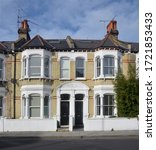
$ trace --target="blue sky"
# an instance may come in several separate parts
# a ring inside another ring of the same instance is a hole
[[[26,19],[30,20],[29,25],[31,29],[30,35],[33,37],[37,34],[41,35],[44,39],[55,39],[59,38],[62,39],[69,35],[73,38],[78,39],[101,39],[105,36],[106,32],[106,26],[109,22],[100,22],[100,20],[110,20],[115,17],[117,24],[119,32],[119,39],[126,41],[139,41],[139,4],[138,0],[0,0],[0,41],[11,40],[15,40],[18,38],[17,29],[17,21],[18,9],[20,9],[21,16],[24,17],[21,19]],[[39,25],[32,24],[34,23]]]

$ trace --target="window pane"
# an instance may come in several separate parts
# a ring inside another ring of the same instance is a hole
[[[113,113],[114,107],[110,106],[109,109],[109,115],[111,115],[112,117]]]
[[[69,78],[69,70],[61,70],[61,78]]]
[[[33,106],[40,106],[40,97],[38,96],[31,96],[30,99],[30,104],[28,105]]]
[[[44,61],[44,75],[47,77],[49,77],[49,58],[45,58]]]
[[[62,58],[61,61],[61,69],[69,69],[69,59],[67,58]]]
[[[31,56],[30,59],[30,66],[41,66],[41,57],[37,56]]]
[[[2,97],[0,97],[0,107],[2,107]]]
[[[107,57],[104,57],[104,70],[103,73],[104,71],[104,76],[114,76],[114,57],[109,56],[105,56]]]
[[[3,77],[3,59],[0,59],[0,79],[4,78]]]
[[[100,115],[100,106],[95,107],[97,108],[96,111],[96,115]]]
[[[0,69],[3,69],[3,59],[0,58]]]
[[[0,116],[2,116],[2,108],[0,108]]]
[[[82,58],[77,58],[76,61],[76,77],[84,77],[84,59]]]
[[[96,76],[99,77],[101,72],[101,62],[100,58],[97,58],[96,61]]]
[[[40,76],[41,72],[41,68],[39,67],[34,67],[30,68],[30,75],[33,76]]]
[[[99,94],[96,98],[96,103],[97,105],[101,105],[100,98]]]
[[[40,117],[40,108],[38,107],[32,107],[34,108],[30,108],[30,117]]]
[[[61,58],[61,78],[69,78],[69,59],[67,58]]]
[[[45,106],[44,109],[44,116],[45,118],[49,118],[49,107]]]
[[[83,94],[76,94],[75,96],[75,100],[83,100],[84,96]]]
[[[84,68],[84,59],[82,58],[77,58],[76,61],[76,67],[80,68],[78,67],[83,68]]]
[[[61,94],[61,100],[69,100],[70,99],[70,95],[68,94]]]
[[[3,73],[1,69],[0,71],[0,79],[4,78],[3,77]]]
[[[44,101],[44,117],[47,118],[49,117],[49,96],[45,96]]]
[[[103,105],[108,105],[108,96],[106,94],[103,99]]]
[[[104,106],[103,109],[103,115],[108,115],[108,106]]]
[[[76,77],[84,77],[84,69],[76,69]]]

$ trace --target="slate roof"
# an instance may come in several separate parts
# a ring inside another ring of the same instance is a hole
[[[5,45],[0,42],[0,53],[7,53],[8,49]]]
[[[131,52],[137,53],[139,50],[139,43],[135,42],[128,42],[122,41],[118,39],[114,36],[110,34],[107,34],[102,40],[82,39],[72,39],[72,40],[74,43],[75,48],[70,48],[66,40],[67,39],[43,39],[41,36],[37,35],[33,38],[31,40],[27,41],[25,39],[21,39],[16,41],[4,41],[0,43],[4,45],[2,46],[5,47],[9,50],[11,50],[12,47],[11,46],[13,42],[15,44],[15,48],[16,50],[20,50],[32,48],[42,48],[47,49],[52,51],[55,50],[57,51],[62,50],[73,50],[73,49],[78,51],[79,50],[93,50],[97,48],[115,48],[124,51],[128,51],[129,49],[129,45],[131,45]]]
[[[53,48],[55,47],[50,44],[40,36],[38,35],[36,35],[36,36],[27,42],[22,46],[21,47],[21,51],[23,49],[36,48],[40,48],[49,49],[47,50],[55,49]]]

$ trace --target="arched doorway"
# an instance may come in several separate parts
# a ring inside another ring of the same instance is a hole
[[[61,127],[66,126],[67,128],[67,125],[72,132],[74,126],[79,127],[83,127],[83,125],[85,117],[88,117],[88,92],[89,88],[84,84],[83,83],[74,81],[75,82],[67,82],[59,86],[57,90],[57,120],[59,123],[59,124]]]

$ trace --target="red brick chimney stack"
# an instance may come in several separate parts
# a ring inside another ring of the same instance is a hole
[[[117,37],[118,37],[119,31],[118,33],[117,26],[117,21],[113,20],[111,20],[107,26],[107,34],[111,34]]]
[[[30,40],[30,34],[29,36],[30,29],[28,24],[28,20],[24,20],[21,22],[21,26],[18,30],[19,38],[22,39],[20,38],[25,38],[26,40]]]

